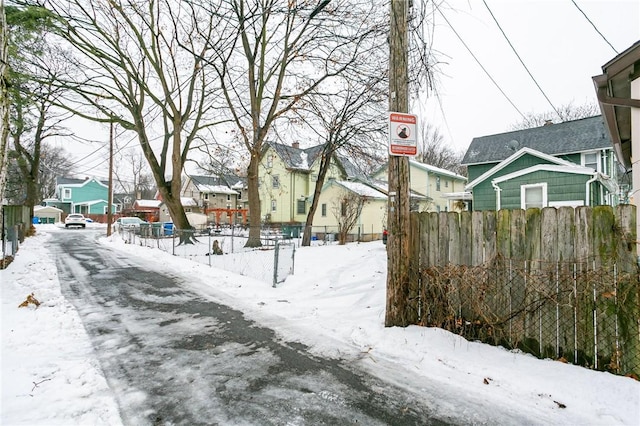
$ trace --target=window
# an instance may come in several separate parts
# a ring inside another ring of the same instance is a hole
[[[448,188],[449,186],[449,181],[447,180],[445,180],[444,184],[445,182],[445,188]]]
[[[273,200],[272,198],[271,203],[271,211],[274,212],[276,211],[277,207],[277,205],[276,200]]]
[[[272,168],[273,166],[273,156],[271,155],[270,154],[267,158],[267,168]]]
[[[272,175],[272,188],[276,189],[280,188],[279,176],[278,175],[274,175],[273,177]]]
[[[440,191],[440,185],[441,181],[440,177],[436,177],[436,191]]]
[[[297,214],[305,214],[306,212],[306,201],[304,200],[298,200],[297,203]]]
[[[541,184],[521,185],[521,209],[536,208],[542,208],[547,206],[547,183],[539,183]]]
[[[227,201],[230,201],[231,200],[231,196],[229,193],[227,196]]]
[[[208,200],[209,198],[209,194],[207,193],[201,193],[202,197],[201,198],[205,200]]]
[[[586,167],[591,168],[597,171],[600,171],[599,162],[599,153],[597,152],[593,152],[591,153],[586,153],[582,154],[582,165]]]
[[[321,215],[322,217],[326,217],[327,215],[327,204],[325,203],[324,202],[321,206]]]
[[[70,199],[72,195],[71,195],[72,193],[70,188],[64,188],[63,191],[63,199]]]

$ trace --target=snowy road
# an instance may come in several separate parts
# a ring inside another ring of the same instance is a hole
[[[279,341],[273,331],[245,319],[241,312],[205,299],[192,292],[168,271],[145,270],[143,265],[119,252],[109,250],[95,241],[96,234],[88,230],[60,232],[52,243],[59,246],[57,262],[63,293],[76,307],[90,336],[108,383],[117,396],[123,422],[130,425],[157,424],[291,425],[402,424],[444,424],[448,422],[433,418],[433,410],[409,392],[384,383],[339,361],[319,358],[308,353],[303,345]]]

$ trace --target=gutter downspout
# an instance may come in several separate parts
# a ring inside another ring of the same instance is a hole
[[[586,182],[586,186],[585,203],[586,206],[590,206],[590,185],[598,179],[598,175],[597,173],[593,175],[593,177]]]
[[[496,183],[492,181],[492,183],[491,183],[493,187],[496,192],[496,211],[497,211],[501,209],[501,199],[500,195],[501,193],[501,189]]]

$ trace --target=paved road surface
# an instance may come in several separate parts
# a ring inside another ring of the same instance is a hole
[[[109,384],[117,396],[122,418],[126,425],[177,424],[182,425],[404,425],[448,424],[451,420],[434,418],[434,410],[415,395],[374,378],[346,363],[311,355],[303,345],[280,341],[272,331],[244,318],[241,312],[199,297],[170,272],[149,270],[141,263],[97,243],[96,233],[89,230],[69,230],[59,233],[50,241],[57,246],[57,261],[63,293],[77,308],[91,339]]]

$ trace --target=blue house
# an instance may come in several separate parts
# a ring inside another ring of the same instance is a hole
[[[100,214],[107,214],[108,196],[108,182],[100,181],[94,178],[79,179],[71,178],[56,178],[56,189],[55,198],[43,200],[47,206],[51,206],[59,208],[65,213]],[[112,203],[112,213],[116,212],[116,205]]]

